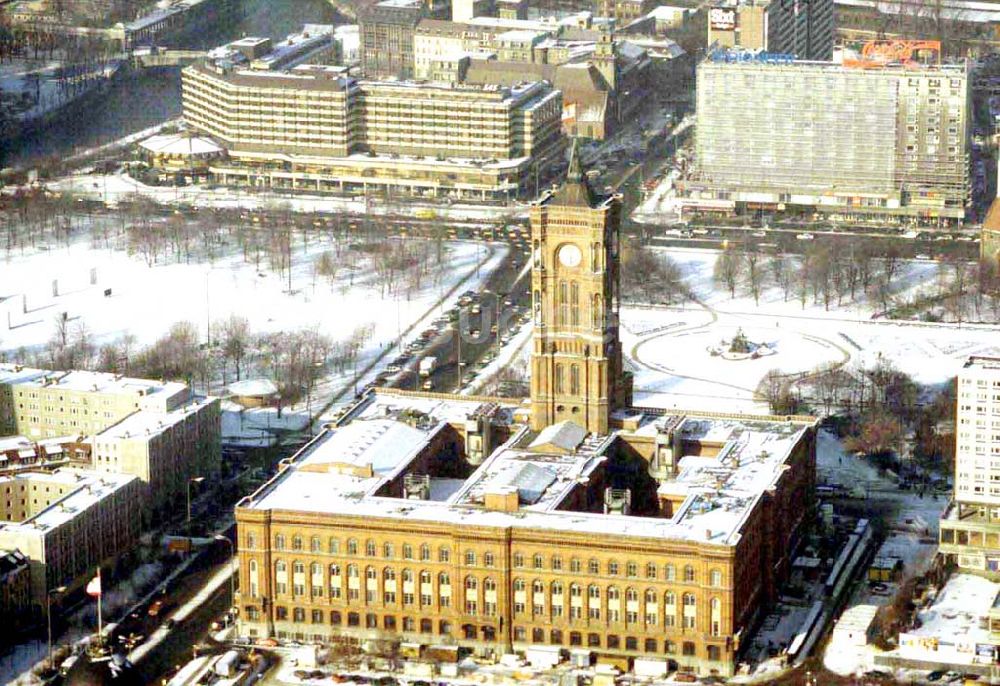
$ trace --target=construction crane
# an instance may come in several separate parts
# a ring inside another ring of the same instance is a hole
[[[920,51],[933,51],[940,62],[941,42],[934,40],[873,40],[865,43],[862,48],[860,59],[844,59],[843,66],[858,68],[877,68],[892,64],[901,64],[905,66],[914,66],[918,64],[914,58]]]

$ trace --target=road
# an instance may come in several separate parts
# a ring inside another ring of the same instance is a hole
[[[427,342],[418,348],[414,342],[409,358],[401,362],[402,371],[387,373],[383,385],[405,389],[420,389],[451,393],[460,387],[458,375],[460,353],[463,375],[467,376],[497,350],[497,337],[504,335],[519,318],[530,311],[530,270],[526,269],[529,249],[527,240],[513,242],[510,252],[499,269],[489,276],[484,289],[474,295],[469,293],[471,301],[460,307],[451,321],[447,315],[438,320],[437,334],[431,329],[426,330]],[[420,360],[434,356],[438,362],[430,376],[420,376],[419,371]],[[501,323],[497,331],[491,330],[497,319],[498,304]],[[456,335],[456,330],[461,330],[461,336]]]
[[[112,678],[106,663],[93,663],[82,660],[64,682],[72,686],[91,686],[97,684],[113,684],[120,686],[157,684],[163,676],[175,667],[188,661],[192,655],[192,646],[206,638],[210,625],[232,604],[228,584],[224,584],[182,621],[178,622],[163,641],[148,653],[144,659],[116,680]],[[126,637],[132,635],[148,637],[175,613],[180,606],[195,596],[209,578],[220,570],[229,567],[228,548],[224,543],[216,543],[206,550],[163,596],[164,608],[157,617],[150,617],[144,609],[123,620],[114,635]]]

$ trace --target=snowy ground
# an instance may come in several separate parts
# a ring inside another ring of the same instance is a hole
[[[886,539],[877,554],[901,557],[904,565],[900,582],[922,574],[931,566],[937,549],[938,521],[949,498],[930,494],[921,495],[914,491],[899,491],[896,485],[863,459],[847,454],[839,440],[829,432],[821,431],[818,436],[817,449],[817,481],[866,486],[871,498],[892,504],[893,516]],[[874,659],[877,649],[871,646],[859,647],[838,642],[835,637],[827,646],[823,657],[825,666],[832,671],[844,675],[863,672],[875,668]],[[900,583],[890,583],[885,591],[877,594],[866,584],[861,584],[847,603],[845,609],[859,605],[889,605]]]
[[[370,324],[374,333],[359,357],[357,368],[362,370],[415,322],[440,315],[464,289],[477,289],[508,252],[506,246],[455,241],[446,244],[443,269],[433,269],[409,294],[402,288],[398,297],[383,297],[370,269],[341,267],[333,284],[314,274],[313,259],[333,247],[327,238],[317,237],[304,248],[296,239],[291,292],[286,278],[272,272],[257,271],[253,262],[244,262],[240,253],[230,254],[209,262],[179,263],[172,261],[149,267],[144,260],[120,250],[95,249],[87,238],[63,248],[10,255],[0,266],[0,353],[44,346],[53,334],[55,317],[65,311],[73,328],[84,323],[98,345],[132,333],[141,346],[161,337],[175,321],[193,321],[204,337],[207,324],[234,314],[247,317],[254,332],[287,331],[314,325],[335,341],[346,339],[357,329]],[[340,377],[321,384],[311,398],[314,409],[340,391],[346,379]],[[58,279],[58,296],[53,297],[52,280]],[[90,283],[91,269],[96,270],[96,284]],[[105,297],[104,289],[111,289],[111,297]]]
[[[766,288],[758,304],[738,291],[736,299],[712,282],[717,251],[675,249],[663,250],[680,266],[698,302],[674,308],[622,308],[622,340],[628,368],[635,373],[635,403],[642,406],[715,409],[720,398],[741,411],[761,411],[767,408],[754,398],[754,391],[769,369],[778,369],[787,374],[808,371],[823,363],[872,363],[880,355],[923,384],[941,383],[953,376],[970,354],[1000,354],[1000,326],[969,326],[898,322],[870,319],[875,307],[864,299],[827,310],[809,300],[804,308],[792,293],[787,301],[778,287]],[[752,342],[765,343],[777,351],[775,355],[754,360],[730,361],[711,356],[706,349],[730,338],[741,328]],[[936,264],[924,261],[906,262],[896,287],[899,293],[909,292],[936,278]]]
[[[527,205],[497,206],[456,204],[448,205],[413,202],[389,204],[375,198],[369,203],[362,194],[354,197],[294,195],[255,191],[237,188],[212,188],[202,185],[176,186],[148,186],[122,173],[108,174],[77,174],[68,176],[46,185],[51,190],[57,192],[70,192],[82,197],[114,204],[137,194],[165,204],[188,204],[199,207],[236,208],[257,209],[282,204],[298,212],[346,212],[375,215],[391,214],[398,215],[412,215],[419,211],[433,211],[437,217],[464,220],[495,220],[527,214]]]

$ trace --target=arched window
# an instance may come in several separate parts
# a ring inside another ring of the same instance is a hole
[[[313,535],[310,540],[310,551],[316,553],[321,552],[321,540],[319,536]]]
[[[694,567],[690,565],[686,565],[684,568],[684,582],[690,583],[696,581],[696,575]]]
[[[611,586],[608,590],[608,602],[618,602],[620,599],[620,593],[619,589],[615,586]]]
[[[443,572],[439,574],[438,584],[442,586],[450,586],[450,578],[448,574]]]
[[[396,574],[394,569],[387,567],[383,569],[383,581],[395,581],[396,577]]]
[[[570,394],[576,396],[580,394],[580,373],[579,365],[574,363],[570,368]]]
[[[335,538],[331,537],[328,541],[328,553],[333,554],[339,554],[339,540]]]
[[[284,550],[286,545],[286,540],[284,534],[276,534],[274,541],[274,550]]]
[[[438,557],[438,561],[444,563],[449,562],[450,558],[450,550],[446,547],[442,546],[439,550]]]
[[[579,287],[576,282],[572,282],[570,289],[570,324],[575,327],[579,325]]]
[[[366,580],[373,581],[377,580],[377,573],[374,567],[370,566],[366,568]]]
[[[484,590],[488,592],[495,592],[497,587],[496,582],[492,577],[488,577],[484,582]]]
[[[280,574],[287,573],[287,567],[286,563],[282,560],[277,560],[275,563],[275,569],[276,573]]]
[[[257,560],[251,559],[249,563],[249,572],[252,574],[256,574],[258,571],[258,565]]]
[[[293,574],[304,574],[305,570],[305,567],[303,562],[296,560],[293,564]]]
[[[646,565],[646,578],[651,579],[655,579],[657,576],[657,568],[656,564],[651,562]]]
[[[357,565],[353,564],[349,564],[347,568],[347,576],[350,578],[359,578],[359,570]]]
[[[588,591],[588,595],[590,599],[595,601],[599,601],[601,595],[599,586],[595,585],[590,585]]]
[[[358,555],[358,543],[356,539],[349,539],[347,543],[347,554],[352,555]]]
[[[427,584],[431,583],[431,575],[429,571],[424,570],[420,572],[420,582],[423,584]]]
[[[394,546],[390,543],[385,543],[383,546],[383,557],[387,559],[392,559],[394,556]]]
[[[655,604],[657,601],[657,595],[655,589],[647,589],[645,592],[644,602],[648,604]]]
[[[715,587],[722,587],[722,574],[720,570],[714,569],[710,573],[710,586]]]
[[[404,569],[401,576],[403,583],[413,583],[413,572],[409,569]]]
[[[544,594],[544,584],[539,580],[535,580],[532,585],[532,592],[535,594]]]
[[[422,544],[420,547],[420,560],[425,561],[430,561],[430,546],[427,544]]]
[[[302,546],[303,544],[301,536],[295,535],[292,539],[292,549],[296,551],[302,550]]]
[[[664,571],[664,579],[668,581],[672,581],[676,580],[676,570],[675,566],[671,564],[666,564]]]
[[[374,557],[376,554],[376,543],[370,539],[366,541],[365,550],[366,550],[365,555],[369,557]]]
[[[688,593],[684,593],[682,599],[683,605],[686,607],[691,607],[696,604],[696,600],[694,594]]]
[[[568,287],[567,282],[563,281],[559,283],[559,309],[557,325],[564,326],[568,323],[568,308],[569,304]]]
[[[515,592],[521,592],[525,591],[526,585],[524,579],[518,578],[514,580],[513,587]]]
[[[411,544],[404,544],[402,547],[402,553],[403,559],[409,560],[413,559],[413,550]]]
[[[465,586],[466,590],[474,591],[478,589],[478,580],[473,576],[470,575],[465,578]]]
[[[558,581],[554,581],[551,585],[551,594],[554,596],[562,596],[563,592],[563,584]]]
[[[543,569],[544,563],[543,556],[540,554],[535,554],[533,557],[533,568],[537,570]]]
[[[638,592],[633,588],[628,588],[626,592],[626,602],[638,602]]]

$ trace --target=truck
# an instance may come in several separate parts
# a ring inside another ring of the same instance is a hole
[[[427,377],[431,375],[436,367],[437,359],[433,356],[429,356],[422,359],[419,364],[419,375],[423,377]]]

